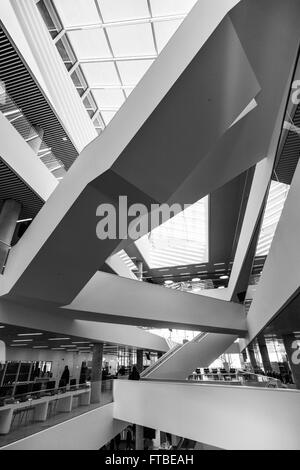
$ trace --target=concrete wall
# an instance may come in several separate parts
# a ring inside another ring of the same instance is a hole
[[[1,450],[98,450],[126,427],[128,423],[113,419],[113,404],[109,404],[77,417],[16,442],[1,448]]]

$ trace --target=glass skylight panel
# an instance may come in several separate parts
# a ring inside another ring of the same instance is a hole
[[[83,64],[82,68],[86,78],[91,88],[97,86],[101,86],[105,85],[107,86],[120,85],[120,81],[117,73],[116,68],[113,62],[99,62],[97,63],[91,63]]]
[[[154,60],[138,60],[136,61],[121,61],[117,62],[120,74],[124,85],[136,85],[140,80],[152,64]]]
[[[256,256],[267,256],[269,252],[284,206],[289,190],[289,186],[285,184],[272,181],[266,206],[264,217],[260,234],[257,247]]]
[[[98,106],[100,110],[103,109],[107,108],[112,109],[117,109],[124,103],[125,99],[122,90],[116,89],[97,89],[93,91],[94,96],[97,102]]]
[[[70,70],[75,63],[76,59],[69,41],[66,35],[64,35],[60,40],[56,42],[56,46],[61,57],[68,71],[69,70]]]
[[[155,34],[158,48],[158,52],[162,52],[161,51],[165,46],[181,24],[182,20],[174,20],[170,21],[160,21],[155,23],[154,26]]]
[[[82,67],[78,66],[75,71],[71,74],[71,77],[76,88],[80,96],[82,96],[87,89],[88,87],[84,76],[81,70],[81,68]]]
[[[73,26],[94,24],[100,21],[96,6],[94,0],[53,0],[58,13],[65,27],[69,27]]]
[[[98,58],[107,58],[111,57],[111,53],[108,46],[103,29],[92,29],[90,30],[70,31],[68,35],[76,55],[79,60],[93,59]]]
[[[136,245],[151,269],[188,265],[208,262],[208,197],[206,197],[186,209],[174,217],[153,230],[147,235],[136,241]]]
[[[111,120],[112,120],[116,113],[116,111],[101,111],[101,114],[104,120],[106,126],[108,125]]]
[[[150,0],[152,11],[153,16],[162,16],[180,14],[184,14],[188,13],[197,2],[197,0]]]
[[[115,56],[118,57],[122,57],[155,55],[156,51],[155,50],[152,32],[150,24],[137,24],[125,26],[109,27],[107,29],[108,34]]]
[[[97,0],[100,7],[104,22],[112,22],[117,21],[143,18],[149,17],[149,12],[146,0]]]
[[[62,29],[62,25],[59,19],[53,6],[49,0],[40,0],[37,4],[39,10],[41,14],[49,32],[51,34],[52,38],[55,38]]]

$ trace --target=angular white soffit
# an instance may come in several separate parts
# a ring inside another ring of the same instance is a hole
[[[240,0],[207,0],[199,0],[157,59],[144,76],[105,131],[85,148],[53,195],[47,203],[47,210],[40,211],[31,226],[31,240],[27,231],[24,235],[21,244],[17,244],[10,255],[6,269],[1,292],[8,292],[20,276],[60,221],[89,182],[109,169],[123,151],[190,63],[212,34],[226,15]],[[18,258],[18,264],[12,261]],[[34,227],[34,243],[32,240]]]

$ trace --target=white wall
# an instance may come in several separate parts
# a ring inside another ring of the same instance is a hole
[[[113,404],[109,404],[101,407],[60,424],[33,435],[9,445],[1,448],[1,450],[97,450],[107,443],[125,428],[128,424],[121,421],[113,420]]]
[[[300,449],[300,391],[281,389],[268,389],[237,386],[203,385],[184,383],[115,380],[114,385],[114,417],[141,425],[167,432],[218,447],[225,449]]]

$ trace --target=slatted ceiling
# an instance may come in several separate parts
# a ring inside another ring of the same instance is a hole
[[[280,157],[273,178],[274,179],[286,184],[291,184],[300,156],[300,135],[294,132],[289,131]],[[300,104],[296,110],[295,114],[293,118],[293,123],[295,126],[300,127]]]
[[[0,24],[0,78],[5,84],[7,92],[12,98],[15,103],[21,110],[31,124],[39,126],[44,130],[44,134],[43,138],[48,147],[52,148],[53,153],[57,159],[62,161],[67,170],[78,156],[78,153],[70,140],[63,141],[66,133],[50,104],[39,87],[34,78],[16,49],[1,23]],[[11,109],[8,104],[8,110]]]
[[[14,199],[22,204],[22,210],[20,218],[24,219],[29,218],[34,218],[35,216],[43,206],[44,202],[7,166],[0,157],[0,200],[10,199],[10,198]]]

